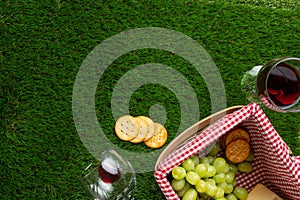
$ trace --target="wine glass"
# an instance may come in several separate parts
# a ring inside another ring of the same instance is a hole
[[[85,170],[82,178],[82,182],[92,197],[96,200],[133,200],[132,194],[136,185],[136,179],[135,172],[130,163],[120,155],[117,151],[113,150],[108,150],[101,153],[101,158],[99,162],[89,164]]]
[[[241,84],[242,85],[242,89],[246,94],[248,99],[253,102],[263,104],[268,108],[278,112],[284,112],[282,113],[293,112],[300,112],[300,59],[292,57],[285,57],[283,58],[275,58],[263,65],[256,66],[244,74]]]

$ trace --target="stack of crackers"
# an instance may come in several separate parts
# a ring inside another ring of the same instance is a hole
[[[140,116],[134,117],[130,115],[125,115],[123,116],[122,116],[116,121],[115,126],[115,132],[118,137],[122,140],[131,142],[132,143],[139,143],[144,142],[144,144],[151,148],[160,148],[166,143],[168,135],[166,128],[162,125],[158,123],[152,122],[154,121],[150,118],[146,116]]]
[[[223,148],[225,148],[225,154],[228,160],[234,163],[239,163],[245,161],[249,155],[251,151],[250,141],[250,137],[247,131],[244,129],[240,127],[235,127],[235,128],[227,133],[221,138],[220,143]]]

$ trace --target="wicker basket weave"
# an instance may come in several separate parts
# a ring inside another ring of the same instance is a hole
[[[180,199],[172,188],[167,176],[171,172],[174,167],[179,165],[185,160],[194,155],[198,154],[200,157],[206,155],[212,145],[223,135],[237,125],[241,125],[247,129],[251,138],[251,146],[254,152],[255,158],[253,162],[253,171],[249,173],[240,173],[236,175],[237,185],[245,188],[249,191],[253,189],[256,184],[261,183],[270,189],[282,198],[286,200],[300,200],[300,157],[290,155],[290,149],[273,127],[261,108],[257,104],[253,103],[246,106],[237,106],[228,108],[205,119],[195,124],[182,133],[169,144],[161,154],[156,163],[154,176],[166,199],[171,200],[178,200]]]

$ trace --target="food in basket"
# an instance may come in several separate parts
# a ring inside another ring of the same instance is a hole
[[[248,196],[248,191],[245,189],[241,187],[235,187],[233,193],[238,199],[242,200],[246,200]]]
[[[114,129],[116,134],[121,140],[128,141],[132,143],[139,143],[144,142],[144,144],[151,148],[159,148],[163,146],[166,142],[168,137],[168,134],[166,128],[162,125],[158,123],[153,122],[149,117],[143,116],[134,117],[129,115],[125,115],[123,116],[122,116],[116,121]]]
[[[237,166],[239,171],[242,172],[248,173],[252,171],[253,170],[253,166],[252,166],[251,162],[245,161],[244,162],[238,163]]]
[[[183,167],[186,171],[190,171],[194,170],[195,166],[195,163],[193,159],[189,159],[185,160],[182,164]]]
[[[197,191],[195,189],[191,188],[189,188],[186,192],[183,197],[183,200],[196,200],[197,198]]]
[[[265,186],[261,184],[257,184],[250,192],[248,196],[247,200],[284,200]]]
[[[199,159],[200,163],[195,166],[195,164],[193,161],[197,156],[195,155],[190,158],[186,160],[180,165],[172,169],[172,179],[171,185],[174,190],[182,200],[189,199],[208,199],[206,200],[213,199],[239,199],[243,200],[248,194],[247,190],[236,186],[236,182],[235,177],[238,172],[238,167],[231,163],[227,163],[226,159],[222,157],[215,157],[209,156],[203,157]],[[214,160],[210,161],[211,157]]]
[[[216,174],[217,173],[223,172],[221,171],[225,168],[226,162],[226,160],[225,159],[221,157],[217,157],[217,159],[216,157],[212,163],[212,166],[214,166],[216,170]]]
[[[183,179],[177,180],[178,179],[173,179],[171,184],[172,188],[176,191],[179,191],[183,189],[186,183],[186,181],[183,177]]]
[[[234,163],[239,163],[245,161],[250,154],[250,144],[246,141],[242,139],[238,139],[231,142],[227,145],[225,150],[225,154],[228,160]]]
[[[186,160],[172,170],[172,179],[171,186],[181,199],[200,199],[209,200],[213,199],[226,200],[246,200],[249,192],[245,189],[238,186],[235,177],[239,173],[250,173],[253,169],[251,162],[254,160],[254,155],[252,151],[245,153],[241,156],[243,161],[234,163],[227,158],[225,149],[224,154],[222,148],[220,148],[220,144],[217,142],[208,154],[204,157],[199,158],[197,155],[195,155]],[[247,144],[249,145],[246,149],[250,148],[250,144],[246,141],[250,140],[239,139],[235,139],[228,144],[230,150],[232,144],[236,147],[232,148],[240,152],[240,148]],[[194,191],[198,192],[197,193],[196,197]],[[239,155],[242,153],[234,154],[235,155]],[[240,146],[241,140],[243,144]],[[234,145],[238,144],[238,148]],[[219,152],[215,152],[218,148]]]
[[[226,200],[238,200],[236,196],[233,194],[229,194],[228,196],[227,194]]]
[[[173,168],[172,173],[173,178],[177,180],[180,180],[185,178],[186,174],[186,172],[184,168],[180,166],[176,166],[178,167]]]
[[[253,151],[250,150],[250,154],[249,155],[246,159],[245,161],[252,162],[254,159],[254,155]]]
[[[208,156],[213,156],[217,155],[220,150],[220,145],[218,141],[213,147],[208,154]]]
[[[250,142],[250,137],[248,133],[245,129],[239,127],[235,127],[235,128],[227,133],[224,137],[224,145],[225,147],[231,142],[238,139],[242,139],[248,142],[249,144]]]
[[[195,171],[200,177],[201,178],[205,177],[208,173],[208,167],[207,165],[203,163],[199,163],[197,166],[196,164]]]
[[[183,189],[177,192],[177,193],[179,197],[183,197],[186,192],[191,186],[187,181]]]
[[[192,185],[196,185],[196,183],[200,181],[200,177],[196,172],[192,171],[188,171],[185,178],[186,178],[187,181]]]
[[[195,186],[196,190],[200,193],[205,193],[207,190],[207,185],[205,180],[201,179],[199,181]]]
[[[230,131],[220,138],[219,143],[221,143],[222,144],[218,146],[222,146],[225,150],[225,157],[231,162],[237,164],[238,171],[243,172],[249,173],[253,170],[252,163],[251,163],[254,159],[254,154],[251,150],[251,142],[249,133],[243,128],[239,127],[235,127]]]
[[[214,176],[216,174],[216,170],[215,167],[214,167],[210,165],[208,165],[207,168],[207,173],[204,177],[204,178],[208,178]]]
[[[226,178],[226,177],[225,173],[219,173],[213,176],[213,181],[214,179],[215,183],[221,183],[225,182]]]
[[[198,156],[192,156],[191,158],[194,162],[194,166],[197,166],[200,162],[200,160]]]

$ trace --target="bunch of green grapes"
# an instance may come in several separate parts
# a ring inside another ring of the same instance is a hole
[[[249,192],[245,189],[236,185],[236,181],[235,177],[238,172],[248,172],[252,171],[252,165],[248,165],[252,163],[246,160],[244,164],[239,163],[238,166],[234,164],[227,162],[227,160],[222,157],[215,157],[219,151],[220,147],[218,143],[217,143],[206,157],[202,157],[200,158],[196,155],[186,160],[180,165],[173,168],[172,173],[173,181],[172,179],[171,185],[173,189],[178,195],[182,200],[202,200],[200,199],[208,200],[212,199],[217,200],[246,200]],[[248,160],[252,159],[249,154],[249,158]]]

